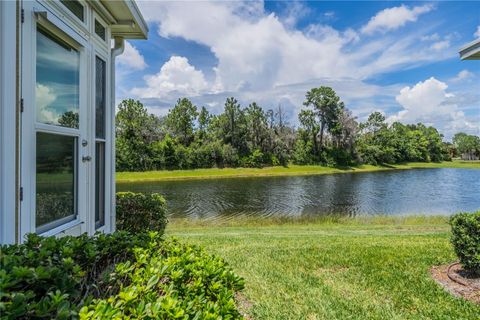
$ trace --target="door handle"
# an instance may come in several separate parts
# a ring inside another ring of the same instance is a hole
[[[91,156],[83,156],[82,158],[82,162],[88,162],[92,160]]]

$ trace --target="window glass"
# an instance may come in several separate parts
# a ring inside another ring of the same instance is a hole
[[[79,73],[80,57],[79,52],[54,37],[39,29],[37,33],[36,83],[36,116],[37,122],[54,125],[72,128],[78,128],[79,124]]]
[[[101,39],[106,40],[106,30],[104,26],[97,20],[95,18],[95,32]]]
[[[84,21],[84,8],[82,4],[76,0],[60,0],[61,3],[78,18],[82,21]]]
[[[105,139],[105,120],[106,98],[106,63],[102,59],[97,56],[96,59],[96,91],[95,95],[96,119],[96,138]]]
[[[105,222],[105,142],[96,142],[95,159],[95,204],[96,208],[95,213],[95,220],[96,228],[103,226]]]
[[[36,144],[36,221],[37,231],[41,232],[50,229],[75,218],[76,208],[76,151],[76,138],[74,137],[38,132]]]

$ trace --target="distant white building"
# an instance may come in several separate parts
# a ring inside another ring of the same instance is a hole
[[[0,243],[17,243],[22,241],[25,234],[35,232],[43,235],[80,234],[85,232],[92,234],[97,231],[110,232],[115,229],[115,214],[114,85],[115,57],[123,52],[124,38],[146,39],[148,31],[147,26],[135,3],[128,0],[18,0],[0,2]]]

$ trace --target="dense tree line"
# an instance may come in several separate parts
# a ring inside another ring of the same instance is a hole
[[[384,116],[378,112],[373,112],[365,123],[358,123],[332,88],[320,87],[307,92],[303,110],[298,114],[300,126],[296,128],[286,123],[284,111],[280,105],[275,109],[265,110],[254,102],[243,108],[234,97],[226,99],[223,113],[216,115],[212,114],[204,107],[199,108],[186,98],[179,99],[174,107],[163,118],[148,113],[145,107],[138,101],[128,99],[121,102],[116,118],[117,171],[133,171],[222,167],[258,167],[276,165],[307,164],[348,165],[359,163],[394,163],[408,161],[436,161],[447,160],[456,155],[456,145],[443,142],[443,136],[434,128],[421,124],[407,125],[397,122],[388,125]]]

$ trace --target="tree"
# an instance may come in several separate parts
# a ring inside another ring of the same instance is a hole
[[[344,108],[344,104],[340,100],[340,99],[332,88],[323,86],[318,88],[314,88],[307,92],[304,104],[306,106],[313,106],[320,123],[320,149],[323,149],[324,139],[324,134],[326,128],[332,131],[336,130],[336,126],[338,119],[339,111]]]
[[[478,136],[465,134],[467,133],[460,132],[460,133],[455,134],[452,141],[455,146],[457,150],[461,155],[463,159],[468,160],[472,160],[480,156],[480,139]]]
[[[385,122],[385,116],[381,113],[377,111],[370,114],[367,121],[360,126],[360,129],[369,132],[373,133],[375,135],[379,130],[383,129],[387,126]]]
[[[203,140],[206,138],[207,134],[208,127],[210,123],[212,117],[208,111],[203,105],[198,116],[198,136],[199,140]]]
[[[311,142],[313,147],[313,152],[314,156],[318,156],[318,149],[317,138],[318,134],[321,129],[316,120],[316,118],[315,113],[311,110],[301,110],[300,114],[299,115],[299,120]]]
[[[245,115],[247,127],[248,135],[247,139],[250,145],[250,150],[253,151],[259,149],[265,152],[265,142],[268,137],[268,122],[267,117],[263,109],[254,102],[245,109]]]
[[[179,99],[173,109],[170,109],[165,121],[167,129],[172,135],[174,137],[178,139],[181,144],[188,146],[194,139],[194,123],[198,115],[196,106],[192,104],[190,100],[186,98],[181,98],[183,99]]]
[[[220,136],[226,144],[230,144],[242,155],[246,154],[248,150],[245,137],[247,132],[245,115],[238,102],[235,98],[231,97],[226,100],[225,104],[224,113],[218,117],[220,128]]]
[[[160,127],[161,120],[153,115],[149,115],[143,104],[132,99],[126,99],[121,102],[118,107],[118,111],[116,115],[116,164],[118,170],[141,171],[151,169],[152,159],[150,146],[153,141],[160,140],[161,136]]]

